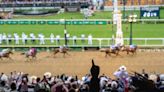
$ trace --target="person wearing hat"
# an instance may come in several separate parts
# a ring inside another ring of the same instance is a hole
[[[115,76],[120,79],[124,79],[128,77],[128,71],[127,73],[126,68],[123,64],[120,68],[119,66],[119,69],[115,72],[114,73]]]
[[[88,39],[88,44],[91,45],[92,45],[92,36],[93,35],[89,34]]]
[[[83,33],[81,36],[81,42],[84,43],[85,41],[85,35]]]
[[[60,35],[57,35],[56,38],[56,43],[57,45],[60,44]]]

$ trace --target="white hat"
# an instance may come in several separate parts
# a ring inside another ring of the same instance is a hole
[[[8,78],[4,73],[1,77],[1,81],[8,81]]]
[[[149,79],[154,81],[155,83],[157,80],[157,75],[153,74],[151,74],[150,76],[149,74]]]
[[[120,68],[119,66],[119,70],[122,71],[126,71],[126,68],[123,64]]]
[[[37,77],[35,76],[30,76],[29,79],[29,83],[36,83],[36,81]]]
[[[82,77],[82,81],[85,81],[85,77]]]
[[[46,78],[50,78],[51,77],[51,73],[50,72],[46,72],[45,74],[44,72],[44,75]]]
[[[112,81],[111,84],[112,89],[113,88],[117,88],[118,86],[117,82],[116,81]]]
[[[36,76],[32,76],[29,78],[34,79],[36,80],[38,78]]]

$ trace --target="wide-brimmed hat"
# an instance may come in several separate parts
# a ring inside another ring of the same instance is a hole
[[[34,76],[29,77],[32,79],[35,79],[36,81],[37,77],[33,75]]]
[[[123,65],[119,67],[119,70],[122,71],[126,71],[126,67]]]
[[[34,76],[29,76],[29,83],[36,83],[36,81],[37,77],[33,75]]]
[[[150,76],[149,74],[149,79],[154,81],[155,83],[157,80],[157,75],[153,74],[151,74]]]
[[[46,78],[50,78],[51,77],[51,73],[49,72],[45,72],[44,75]]]

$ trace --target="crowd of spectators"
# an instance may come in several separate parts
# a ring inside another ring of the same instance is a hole
[[[133,74],[128,73],[125,66],[121,66],[116,72],[114,72],[115,79],[111,79],[111,78],[103,74],[99,76],[99,70],[100,72],[99,66],[95,65],[91,67],[91,73],[86,75],[80,79],[76,76],[69,76],[64,74],[56,76],[52,76],[51,72],[46,72],[43,77],[43,78],[38,77],[29,75],[30,74],[25,74],[22,72],[17,72],[15,71],[10,73],[10,75],[7,75],[3,73],[1,73],[0,78],[0,92],[164,92],[164,76],[163,74],[159,75],[152,74],[148,74],[143,71],[142,73],[138,73],[134,72]]]

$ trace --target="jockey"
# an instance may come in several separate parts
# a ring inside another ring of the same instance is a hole
[[[60,52],[62,52],[62,50],[64,47],[65,46],[60,46],[59,49]]]
[[[130,49],[133,50],[131,49],[135,49],[136,45],[130,45]]]
[[[112,50],[116,49],[116,46],[115,45],[111,45],[110,47]]]
[[[10,50],[8,49],[3,49],[2,52],[4,53],[6,53]]]
[[[34,53],[34,48],[30,48],[29,53],[31,55],[35,54]]]
[[[10,49],[3,49],[1,53],[0,52],[1,56],[2,56],[10,51],[8,50]]]

